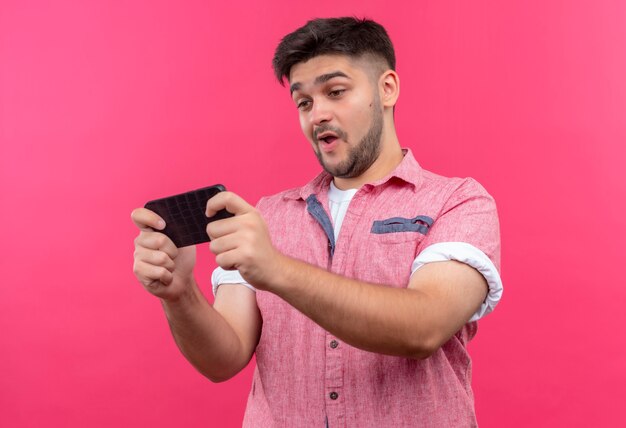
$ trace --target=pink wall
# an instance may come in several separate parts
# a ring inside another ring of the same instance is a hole
[[[299,129],[297,114],[286,91],[273,81],[270,60],[278,38],[313,17],[352,14],[371,16],[386,25],[396,45],[402,92],[396,114],[401,143],[412,148],[423,166],[445,175],[475,176],[497,198],[502,222],[504,299],[496,312],[485,319],[471,348],[475,360],[474,381],[478,416],[482,427],[549,427],[626,426],[622,403],[626,382],[626,282],[623,278],[626,194],[626,3],[619,1],[492,1],[408,2],[350,1],[338,6],[336,1],[294,2],[136,1],[132,2],[4,0],[0,3],[0,327],[0,427],[162,427],[239,426],[251,376],[250,368],[226,384],[214,385],[197,374],[177,352],[158,302],[142,290],[131,272],[134,230],[128,214],[148,199],[220,182],[254,202],[261,196],[306,182],[319,168]],[[213,258],[202,247],[197,276],[208,295]]]

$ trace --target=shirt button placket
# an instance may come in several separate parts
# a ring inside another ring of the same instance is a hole
[[[343,378],[344,374],[343,353],[341,349],[340,342],[330,334],[326,332],[326,338],[325,379],[326,411],[330,427],[343,427],[345,424],[345,412],[342,394],[343,392]]]

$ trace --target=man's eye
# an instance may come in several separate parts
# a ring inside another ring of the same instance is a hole
[[[345,89],[335,89],[337,90],[330,91],[329,94],[330,97],[335,97],[339,96],[345,92]]]
[[[310,101],[308,100],[302,100],[297,103],[297,108],[300,109],[304,109],[308,107],[310,103]]]

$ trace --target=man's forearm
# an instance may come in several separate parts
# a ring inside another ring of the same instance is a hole
[[[328,331],[344,341],[358,348],[373,352],[418,358],[425,358],[435,351],[435,337],[431,333],[437,328],[430,322],[426,305],[427,299],[420,291],[402,288],[402,289],[367,283],[343,277],[294,259],[284,258],[283,263],[284,269],[269,291],[278,295]]]
[[[240,340],[230,325],[207,301],[194,282],[193,286],[189,288],[189,293],[174,302],[162,300],[162,304],[174,338],[183,355],[204,375],[214,382],[219,382],[229,379],[240,371],[249,361],[244,351]]]

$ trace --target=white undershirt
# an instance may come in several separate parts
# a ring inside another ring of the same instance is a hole
[[[502,281],[496,267],[486,254],[471,244],[460,242],[441,242],[429,246],[419,253],[412,265],[412,274],[423,265],[433,262],[455,260],[470,265],[481,273],[485,278],[489,287],[488,295],[482,305],[469,321],[476,321],[492,311],[500,300],[503,289]],[[334,226],[334,237],[336,243],[346,213],[351,200],[359,189],[339,190],[331,180],[329,192],[329,207]],[[245,281],[238,271],[228,271],[217,266],[212,275],[213,293],[216,294],[217,288],[223,284],[242,284],[255,292],[255,288]]]
[[[351,200],[358,190],[358,189],[341,190],[336,187],[331,179],[329,193],[329,205],[331,217],[334,225],[334,236],[335,242],[337,242],[339,233],[346,213],[347,213],[348,207]]]

